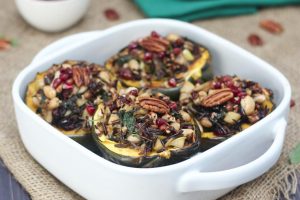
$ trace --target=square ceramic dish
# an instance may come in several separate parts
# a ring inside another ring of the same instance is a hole
[[[97,33],[77,42],[69,42],[61,49],[41,59],[37,60],[25,68],[15,80],[12,91],[16,115],[20,134],[26,148],[38,162],[56,177],[72,189],[87,199],[100,199],[111,200],[115,199],[134,200],[142,199],[146,200],[159,199],[185,200],[196,199],[216,199],[240,185],[256,178],[264,173],[275,164],[280,155],[284,139],[291,92],[290,86],[286,78],[277,70],[265,62],[233,44],[205,30],[190,24],[173,20],[151,19],[129,22]],[[33,79],[37,72],[45,70],[54,63],[58,63],[68,59],[80,59],[102,64],[109,57],[131,41],[148,34],[154,29],[161,34],[176,33],[187,37],[207,47],[211,52],[215,74],[233,74],[256,81],[273,90],[277,107],[272,113],[254,125],[233,137],[203,153],[199,153],[188,160],[173,165],[156,168],[140,169],[121,166],[108,161],[96,155],[58,131],[29,109],[23,102],[27,84]]]

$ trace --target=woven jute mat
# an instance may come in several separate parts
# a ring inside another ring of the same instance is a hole
[[[78,195],[69,189],[50,174],[31,157],[25,149],[19,136],[14,114],[11,93],[13,81],[19,72],[30,63],[35,54],[42,48],[48,44],[64,36],[79,32],[104,29],[120,23],[144,17],[130,1],[116,0],[93,0],[88,13],[76,26],[62,33],[50,34],[41,32],[29,26],[19,15],[12,0],[1,0],[0,19],[0,33],[13,38],[17,38],[19,43],[17,47],[0,52],[0,94],[1,98],[0,127],[0,156],[11,172],[30,194],[33,199],[83,199]],[[300,114],[300,77],[300,11],[300,7],[285,7],[263,10],[254,15],[198,21],[193,23],[211,31],[239,45],[272,64],[288,77],[293,89],[293,97],[296,102],[296,106],[292,108],[283,152],[279,161],[268,173],[253,181],[238,188],[222,199],[277,199],[281,195],[288,200],[290,194],[294,193],[297,183],[296,173],[300,166],[290,165],[288,161],[288,154],[296,143],[300,142],[299,122]],[[259,20],[269,18],[281,22],[285,29],[284,33],[278,36],[269,34],[258,27]],[[260,34],[265,43],[262,47],[251,47],[247,42],[246,37],[253,32]],[[108,8],[115,8],[121,16],[120,20],[112,22],[105,19],[102,12]]]

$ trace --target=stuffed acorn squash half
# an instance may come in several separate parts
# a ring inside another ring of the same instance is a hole
[[[180,101],[182,105],[185,105],[190,114],[199,122],[199,128],[201,131],[201,150],[204,151],[214,146],[254,124],[269,114],[273,110],[275,106],[272,100],[273,94],[271,90],[264,88],[257,83],[249,80],[243,80],[236,76],[224,76],[217,76],[211,81],[195,85],[187,81],[181,90]]]
[[[47,70],[37,74],[35,78],[28,86],[25,100],[28,107],[49,123],[58,129],[63,133],[68,136],[85,145],[89,141],[88,137],[91,137],[91,127],[89,123],[96,109],[95,105],[99,102],[106,101],[110,98],[111,92],[115,92],[114,87],[116,83],[112,78],[112,76],[101,66],[81,61],[73,61],[66,61],[61,64],[56,64]]]
[[[153,31],[150,36],[145,37],[133,42],[121,50],[107,61],[105,65],[108,70],[112,70],[120,80],[123,86],[128,87],[144,88],[146,87],[165,94],[174,99],[178,99],[180,87],[183,85],[184,81],[189,80],[191,81],[196,80],[206,81],[212,79],[212,69],[210,64],[211,56],[208,50],[203,46],[192,41],[187,38],[174,34],[170,34],[164,37]]]
[[[125,90],[121,90],[119,94],[115,94],[111,100],[107,102],[101,102],[98,106],[93,118],[94,128],[93,136],[104,158],[118,164],[134,167],[155,167],[167,165],[179,162],[190,157],[198,152],[200,143],[199,134],[199,130],[191,116],[185,111],[175,102],[170,100],[170,98],[160,93],[152,94],[149,90],[140,92],[135,88],[130,87]]]

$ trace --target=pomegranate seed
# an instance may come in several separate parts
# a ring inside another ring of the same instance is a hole
[[[169,104],[169,108],[175,110],[177,109],[177,105],[176,102],[172,102]]]
[[[158,38],[161,36],[155,31],[152,31],[151,33],[151,37]]]
[[[296,104],[294,99],[291,99],[290,102],[290,108],[294,107],[295,105]]]
[[[238,97],[243,98],[244,97],[248,95],[244,92],[239,92],[237,95]]]
[[[138,90],[134,89],[135,90],[132,90],[128,93],[134,96],[138,96]]]
[[[152,60],[153,58],[153,57],[152,53],[148,52],[147,51],[144,55],[144,60],[147,62]]]
[[[128,48],[130,51],[137,48],[138,46],[139,45],[135,42],[131,43],[128,47]]]
[[[66,80],[65,83],[71,85],[74,83],[73,79],[69,78],[71,79]]]
[[[177,83],[175,79],[176,78],[171,78],[170,80],[169,78],[168,85],[171,87],[176,87]]]
[[[59,78],[60,78],[62,82],[66,82],[65,81],[70,78],[70,75],[66,73],[61,73]]]
[[[223,76],[220,78],[222,82],[225,82],[223,83],[230,81],[232,81],[232,77],[228,75],[224,75],[226,76]]]
[[[241,100],[241,98],[239,97],[235,97],[230,100],[230,101],[235,104],[239,104]]]
[[[175,42],[176,46],[179,47],[183,46],[184,42],[182,39],[177,39]]]
[[[159,127],[163,126],[164,125],[168,125],[167,121],[166,120],[162,118],[158,118],[156,121],[156,125]]]
[[[252,34],[248,36],[248,42],[253,46],[262,46],[263,44],[263,40],[256,34]]]
[[[162,59],[166,56],[166,53],[164,52],[160,52],[158,55],[159,58]]]
[[[181,53],[181,49],[179,48],[175,48],[174,47],[173,52],[175,55],[179,55]]]
[[[133,75],[130,69],[126,68],[121,68],[123,69],[120,69],[119,73],[120,77],[127,80],[131,80],[133,76]]]
[[[90,104],[89,103],[86,107],[86,109],[89,115],[92,116],[95,112],[96,110],[94,106]]]
[[[62,83],[62,80],[60,78],[56,78],[55,80],[54,78],[53,84],[52,84],[55,89]]]
[[[114,21],[119,19],[120,17],[116,10],[109,8],[110,9],[106,9],[104,12],[105,17],[109,20]]]
[[[226,81],[224,84],[228,87],[230,88],[231,87],[234,85],[233,81],[229,80],[231,81]]]
[[[73,89],[73,85],[72,84],[68,84],[67,83],[63,84],[63,89],[69,90]]]
[[[220,89],[221,87],[221,82],[215,82],[215,80],[212,84],[214,89]]]

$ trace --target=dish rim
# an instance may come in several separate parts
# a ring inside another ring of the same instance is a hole
[[[157,172],[174,171],[186,168],[196,162],[196,163],[204,157],[214,153],[225,146],[229,146],[233,143],[243,138],[256,129],[260,129],[269,122],[278,120],[287,108],[289,110],[289,103],[291,95],[291,88],[288,81],[281,72],[266,62],[247,51],[229,41],[202,28],[188,23],[169,19],[142,19],[125,23],[103,30],[96,36],[74,44],[71,44],[41,60],[29,65],[22,70],[14,81],[12,92],[14,103],[20,110],[33,119],[33,123],[38,123],[39,126],[49,132],[53,132],[53,137],[57,137],[57,139],[63,140],[68,145],[76,149],[95,162],[101,165],[105,165],[111,169],[126,173],[145,174],[157,174]],[[173,26],[180,26],[206,34],[213,40],[220,42],[223,45],[227,45],[231,48],[236,50],[253,60],[263,67],[273,71],[283,88],[283,93],[282,98],[274,111],[254,125],[243,131],[243,133],[230,138],[214,147],[208,150],[203,153],[199,153],[184,161],[171,165],[154,168],[136,168],[124,166],[111,162],[95,154],[76,142],[64,135],[57,129],[46,122],[40,117],[30,110],[25,103],[21,94],[21,87],[27,76],[36,72],[32,72],[39,68],[45,63],[54,59],[61,55],[71,51],[87,43],[89,43],[113,32],[118,32],[124,29],[128,29],[132,26],[136,26],[140,24],[154,24],[157,23],[171,24]]]

